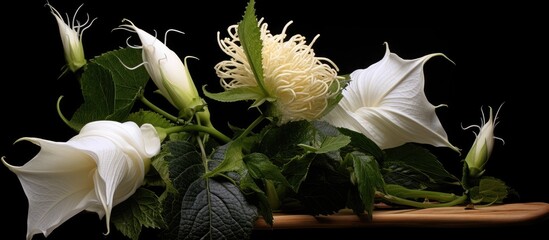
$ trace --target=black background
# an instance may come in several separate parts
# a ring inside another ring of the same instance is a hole
[[[328,57],[338,65],[341,74],[349,73],[356,69],[365,68],[381,59],[385,50],[383,43],[388,42],[391,51],[406,59],[412,59],[436,52],[444,53],[455,65],[440,57],[431,59],[425,66],[425,92],[431,103],[449,105],[436,111],[449,136],[450,142],[466,151],[475,138],[471,130],[463,131],[460,127],[480,123],[481,107],[491,106],[496,108],[505,101],[499,116],[500,122],[495,131],[495,135],[505,140],[505,145],[497,141],[485,174],[503,179],[521,195],[508,201],[529,202],[549,202],[548,180],[547,176],[545,98],[547,94],[542,85],[547,80],[546,39],[541,36],[547,27],[536,25],[542,19],[536,19],[536,6],[497,6],[498,8],[474,6],[423,6],[388,3],[381,6],[373,6],[357,1],[300,1],[298,6],[290,1],[259,1],[256,5],[258,17],[264,17],[272,33],[279,33],[289,20],[295,21],[287,30],[288,35],[301,34],[311,41],[316,34],[321,34],[314,46],[317,56]],[[58,96],[65,95],[62,106],[68,111],[79,104],[78,86],[71,76],[57,79],[65,62],[56,21],[42,0],[29,3],[17,2],[4,9],[11,14],[2,14],[2,65],[3,75],[0,81],[2,122],[0,130],[0,155],[5,156],[11,164],[22,165],[33,156],[30,145],[23,143],[13,144],[18,138],[29,136],[59,141],[65,141],[75,134],[57,116],[55,107]],[[146,31],[156,30],[161,41],[166,30],[173,28],[185,32],[184,36],[173,32],[168,38],[168,46],[182,57],[190,55],[201,59],[189,62],[189,68],[197,86],[208,84],[210,90],[215,92],[219,85],[213,67],[217,62],[227,59],[217,45],[217,32],[226,37],[226,27],[239,22],[247,1],[229,1],[173,2],[161,0],[139,3],[132,1],[51,1],[51,3],[62,14],[67,13],[71,16],[80,4],[85,3],[78,15],[78,20],[84,20],[86,13],[99,19],[85,32],[83,42],[87,58],[124,46],[127,36],[133,36],[132,43],[138,43],[135,35],[125,31],[110,31],[127,18]],[[23,239],[26,231],[27,200],[15,175],[1,165],[0,174],[2,184],[1,205],[3,210],[0,234],[7,234],[7,239]],[[303,233],[321,236],[340,237],[353,233],[361,236],[376,235],[389,237],[401,234],[415,237],[470,236],[476,230],[466,229],[351,229],[339,231],[320,230],[304,231],[281,231],[253,233],[256,238],[291,238]],[[76,216],[55,230],[50,239],[115,239],[121,236],[115,233],[103,238],[104,222],[99,220],[95,214],[84,213]],[[258,114],[248,109],[246,104],[225,104],[208,100],[213,122],[220,130],[228,132],[227,122],[244,127]],[[432,149],[449,170],[460,177],[461,157],[447,149]],[[484,229],[487,234],[542,231],[542,226],[534,225],[525,227]],[[151,97],[157,102],[164,99]]]

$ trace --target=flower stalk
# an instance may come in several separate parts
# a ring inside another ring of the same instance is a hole
[[[461,204],[462,204],[468,199],[468,195],[464,195],[460,196],[449,202],[438,203],[424,202],[419,202],[387,194],[378,193],[378,196],[382,199],[389,202],[396,204],[408,206],[418,208],[425,208],[448,207],[455,206]]]

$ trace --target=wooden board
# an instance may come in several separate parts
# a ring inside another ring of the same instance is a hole
[[[529,203],[518,203],[477,207],[474,209],[466,209],[462,206],[420,209],[378,210],[374,210],[372,222],[365,218],[359,217],[347,209],[343,210],[336,214],[325,216],[298,215],[290,214],[275,214],[272,228],[261,218],[256,222],[255,228],[259,230],[263,229],[289,229],[312,228],[339,228],[372,227],[388,226],[397,227],[425,227],[432,228],[487,227],[494,226],[527,224],[537,221],[549,221],[549,203],[539,202],[533,202]]]

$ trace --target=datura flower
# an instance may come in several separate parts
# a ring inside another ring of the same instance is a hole
[[[29,141],[41,147],[37,155],[28,162],[22,166],[13,166],[7,163],[5,158],[2,158],[4,165],[17,175],[29,202],[27,239],[31,239],[34,234],[42,233],[47,237],[53,230],[73,216],[84,210],[95,212],[102,218],[106,215],[107,233],[109,232],[110,216],[112,208],[132,195],[143,183],[145,174],[150,166],[150,159],[160,151],[160,140],[154,127],[148,123],[139,127],[133,122],[96,121],[89,123],[82,128],[80,133],[66,142],[57,142],[36,138],[27,137],[19,139]]]
[[[56,19],[58,25],[64,51],[64,54],[68,68],[73,72],[75,72],[86,64],[88,62],[85,58],[82,41],[83,34],[86,29],[89,28],[96,19],[96,17],[90,21],[89,16],[84,23],[80,23],[76,18],[78,12],[82,5],[80,5],[74,14],[72,21],[67,17],[66,22],[63,19],[61,15],[54,7],[49,4],[47,4],[50,8],[51,12]]]
[[[502,105],[501,104],[494,117],[491,106],[489,109],[489,117],[487,121],[481,108],[481,113],[482,111],[481,125],[471,125],[463,129],[468,129],[474,127],[479,129],[479,134],[475,133],[476,137],[474,142],[465,159],[469,170],[469,175],[473,177],[479,177],[484,173],[485,169],[485,165],[490,157],[494,146],[494,139],[497,139],[503,141],[503,139],[494,136],[494,131],[495,127],[498,123],[497,120],[497,116]]]
[[[158,88],[158,92],[162,95],[174,106],[180,110],[181,117],[188,119],[192,116],[193,110],[200,106],[204,105],[200,97],[186,66],[179,57],[160,40],[139,28],[134,25],[131,21],[124,19],[123,21],[130,23],[120,25],[117,29],[122,29],[137,33],[142,45],[136,48],[142,48],[142,52],[143,64],[154,83]]]
[[[279,118],[279,124],[291,121],[304,120],[315,120],[322,116],[328,105],[328,100],[340,92],[337,74],[338,67],[328,58],[316,57],[312,46],[319,36],[315,36],[311,43],[307,44],[305,37],[301,35],[295,35],[286,40],[286,31],[291,22],[287,23],[280,34],[272,35],[268,29],[267,23],[262,23],[262,18],[259,22],[260,28],[260,38],[262,42],[262,60],[264,83],[267,96],[262,97],[266,99],[273,99],[274,109],[274,115]],[[229,38],[220,39],[218,34],[219,47],[232,59],[220,62],[214,67],[221,84],[225,90],[241,88],[259,88],[256,79],[243,49],[239,44],[238,25],[232,25],[228,28]],[[337,84],[338,88],[330,88],[333,84]],[[256,90],[253,92],[261,92],[264,90]]]
[[[410,142],[448,147],[459,152],[458,148],[449,143],[447,136],[435,112],[436,107],[428,101],[424,92],[424,79],[423,66],[427,60],[435,56],[445,56],[439,53],[430,54],[423,57],[411,60],[405,60],[390,51],[387,43],[384,58],[365,69],[356,70],[350,74],[350,84],[342,91],[343,97],[337,105],[322,119],[337,127],[344,127],[364,134],[377,144],[380,148],[385,149],[399,146],[405,143]]]

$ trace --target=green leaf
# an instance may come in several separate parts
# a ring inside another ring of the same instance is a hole
[[[281,169],[272,163],[267,156],[261,153],[253,153],[245,156],[244,161],[248,170],[248,172],[252,178],[257,179],[265,179],[274,181],[278,183],[281,183],[285,185],[289,185],[289,184],[284,176],[281,172]]]
[[[327,99],[327,106],[325,110],[323,111],[322,115],[324,115],[330,112],[334,107],[338,105],[339,101],[343,98],[342,89],[343,89],[347,86],[350,81],[350,76],[348,73],[347,75],[341,76],[341,78],[333,82],[332,83],[329,87],[328,92],[333,93],[338,93]]]
[[[164,183],[164,189],[162,193],[159,197],[159,199],[161,202],[171,193],[177,193],[177,191],[173,185],[170,178],[169,169],[169,162],[165,158],[166,155],[170,153],[166,146],[170,142],[166,142],[166,144],[163,144],[162,147],[161,152],[154,157],[151,161],[152,166],[158,175],[159,176],[153,176],[154,181],[159,177],[160,177]],[[145,179],[145,183],[150,180],[148,174],[147,174]]]
[[[272,126],[263,130],[262,137],[259,143],[259,147],[258,152],[261,152],[265,154],[278,165],[284,164],[297,156],[305,154],[304,149],[297,145],[302,144],[311,145],[311,140],[314,139],[315,132],[310,123],[306,121],[293,121],[280,126]]]
[[[478,186],[476,186],[470,189],[470,199],[472,203],[485,203],[489,204],[498,203],[502,203],[504,199],[508,196],[509,193],[508,188],[504,181],[493,177],[486,176],[481,178]]]
[[[376,158],[380,162],[384,160],[384,154],[382,150],[373,141],[368,138],[363,134],[349,129],[343,128],[338,128],[338,129],[341,133],[350,137],[351,141],[350,145],[361,150],[362,151],[370,154]]]
[[[312,121],[311,124],[313,128],[315,134],[314,141],[312,141],[312,144],[315,149],[314,152],[318,154],[333,152],[337,151],[346,146],[351,142],[351,138],[339,132],[337,128],[324,121]]]
[[[206,172],[204,177],[212,177],[217,175],[221,173],[234,171],[237,172],[244,170],[243,156],[244,156],[242,151],[243,147],[243,142],[240,140],[236,140],[225,144],[224,150],[223,159],[220,164],[216,166],[213,170]]]
[[[371,220],[373,209],[375,196],[375,192],[378,191],[384,192],[384,184],[383,178],[380,172],[377,161],[371,156],[365,154],[361,152],[356,151],[346,155],[347,161],[352,161],[353,165],[353,179],[355,179],[357,184],[358,191],[362,200],[364,207],[368,214],[368,216]]]
[[[155,127],[168,128],[174,126],[174,124],[167,119],[165,118],[161,115],[155,112],[140,109],[138,112],[134,112],[129,115],[126,120],[135,122],[136,124],[141,125],[147,123],[154,125]]]
[[[206,166],[199,153],[192,144],[182,141],[168,142],[169,155],[164,158],[169,162],[170,172],[170,177],[179,194],[170,195],[164,202],[164,217],[170,229],[162,234],[164,238],[169,239],[248,239],[250,235],[257,216],[257,211],[255,207],[247,202],[243,194],[233,182],[204,177]],[[226,150],[222,146],[212,155],[212,159],[208,162],[209,168],[219,164]]]
[[[133,240],[138,240],[143,227],[152,228],[167,228],[166,224],[163,219],[161,214],[162,210],[160,201],[153,191],[143,188],[138,188],[134,194],[125,201],[116,206],[113,210],[111,221],[122,234]]]
[[[403,162],[395,161],[389,162],[384,162],[382,168],[385,181],[389,184],[401,185],[407,188],[414,189],[435,189],[439,186],[427,174]]]
[[[340,172],[341,159],[338,150],[350,142],[350,138],[340,133],[338,129],[323,121],[293,121],[280,126],[270,126],[261,131],[258,151],[266,155],[273,164],[282,168],[282,173],[290,184],[290,188],[296,196],[290,196],[303,203],[302,207],[314,214],[329,214],[345,207],[347,200],[347,193],[350,185],[348,171]]]
[[[347,136],[343,135],[337,135],[339,136],[331,137],[333,136],[328,136],[322,141],[321,146],[317,149],[315,153],[319,154],[324,153],[335,151],[347,145],[351,142],[351,138]]]
[[[314,160],[315,154],[307,154],[303,156],[296,157],[287,163],[283,165],[282,173],[286,178],[291,187],[294,192],[298,192],[301,184],[305,179],[309,171],[309,167],[312,161]]]
[[[331,157],[327,154],[311,154],[307,156],[315,155],[314,159],[309,166],[306,177],[299,186],[297,194],[294,198],[298,199],[301,203],[302,207],[307,213],[315,215],[322,214],[332,214],[346,207],[348,200],[348,193],[352,186],[348,171],[342,172],[339,171],[340,162]]]
[[[238,25],[238,35],[243,49],[246,56],[251,69],[262,92],[264,96],[268,97],[269,94],[265,87],[264,80],[262,61],[262,42],[260,38],[260,30],[254,7],[255,3],[254,0],[250,0],[246,8],[242,21]]]
[[[256,205],[259,213],[268,224],[272,226],[274,218],[272,213],[272,209],[269,202],[268,198],[265,192],[259,187],[254,179],[247,172],[240,178],[240,189],[247,194],[249,199],[251,198],[255,198]]]
[[[461,186],[458,178],[448,172],[435,156],[426,149],[414,144],[409,143],[395,148],[385,150],[385,160],[382,164],[384,178],[387,183],[401,185],[410,188],[423,189],[421,188],[439,189],[446,185],[458,187]]]
[[[208,97],[217,101],[224,102],[233,102],[247,100],[257,100],[262,99],[265,97],[261,90],[256,87],[240,87],[236,88],[228,89],[222,92],[216,93],[210,93],[205,89],[206,85],[203,86],[203,91],[206,97]]]
[[[67,124],[72,128],[78,130],[84,125],[89,122],[99,120],[107,120],[124,121],[132,109],[134,102],[138,99],[140,92],[145,86],[149,78],[148,74],[145,69],[141,67],[134,70],[127,69],[121,62],[128,66],[136,66],[142,62],[141,51],[136,49],[127,48],[105,53],[91,60],[81,77],[81,86],[83,99],[84,101],[72,116],[70,120]]]

